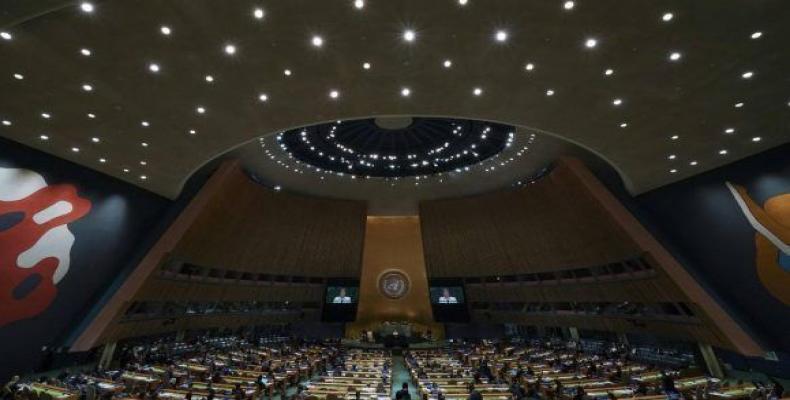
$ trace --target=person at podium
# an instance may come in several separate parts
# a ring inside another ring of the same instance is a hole
[[[442,291],[442,295],[439,299],[439,304],[457,304],[458,302],[456,297],[453,296],[452,297],[448,288],[443,288]]]
[[[340,290],[337,296],[333,299],[332,303],[335,304],[350,304],[351,302],[351,297],[346,295],[346,289],[344,288],[340,288]]]

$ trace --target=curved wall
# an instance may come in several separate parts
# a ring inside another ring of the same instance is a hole
[[[549,175],[521,188],[462,198],[427,201],[420,203],[420,215],[426,252],[426,263],[429,277],[448,277],[523,273],[604,264],[637,256],[642,252],[631,238],[621,229],[566,167],[560,163]]]
[[[196,265],[275,274],[332,277],[359,277],[366,210],[365,202],[316,198],[275,191],[253,182],[240,171],[230,176],[172,250],[171,257]]]

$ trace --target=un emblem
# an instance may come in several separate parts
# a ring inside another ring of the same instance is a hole
[[[381,293],[391,299],[398,299],[403,297],[409,290],[409,281],[406,275],[399,271],[395,270],[387,270],[379,278],[378,286]]]

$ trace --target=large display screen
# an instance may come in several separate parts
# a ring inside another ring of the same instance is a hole
[[[327,286],[326,293],[325,302],[329,304],[353,304],[358,302],[358,287],[340,286]]]
[[[468,322],[470,318],[466,302],[464,286],[462,279],[446,278],[437,278],[429,280],[429,295],[435,321],[438,322]]]
[[[463,304],[465,301],[463,288],[459,286],[440,286],[438,287],[430,287],[430,298],[432,304],[443,305]]]
[[[327,280],[325,289],[324,302],[322,316],[322,321],[329,322],[350,322],[356,320],[357,306],[359,299],[359,280],[355,279],[339,278],[332,278]]]

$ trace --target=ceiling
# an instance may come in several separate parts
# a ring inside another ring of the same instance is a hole
[[[784,0],[662,0],[648,1],[608,0],[467,0],[362,0],[235,0],[103,1],[83,2],[5,0],[0,10],[0,135],[119,178],[168,197],[176,197],[187,178],[208,161],[260,137],[318,123],[389,115],[463,118],[497,122],[560,137],[591,150],[616,167],[632,193],[641,193],[790,141],[790,54],[785,43],[790,34],[790,3]]]
[[[255,181],[275,189],[321,197],[360,200],[367,202],[367,215],[386,216],[417,215],[419,202],[425,200],[460,197],[484,193],[499,189],[523,185],[541,177],[551,169],[552,162],[561,156],[572,156],[583,160],[599,169],[602,163],[600,159],[582,148],[559,138],[523,128],[513,130],[512,139],[496,153],[484,159],[447,171],[440,170],[436,173],[378,177],[359,172],[334,171],[302,161],[290,153],[288,148],[282,147],[277,135],[268,136],[249,143],[221,156],[219,160],[228,159],[240,160],[243,167]],[[482,126],[488,126],[479,121],[460,121]],[[354,124],[359,121],[344,121],[340,124]],[[504,137],[510,137],[507,129]],[[408,163],[403,169],[409,169]]]
[[[461,171],[497,154],[514,141],[515,129],[510,126],[479,121],[438,118],[377,118],[346,121],[339,121],[291,130],[277,135],[277,144],[282,150],[295,159],[315,167],[317,172],[329,171],[341,174],[354,174],[369,177],[399,177],[435,175],[442,172]]]

